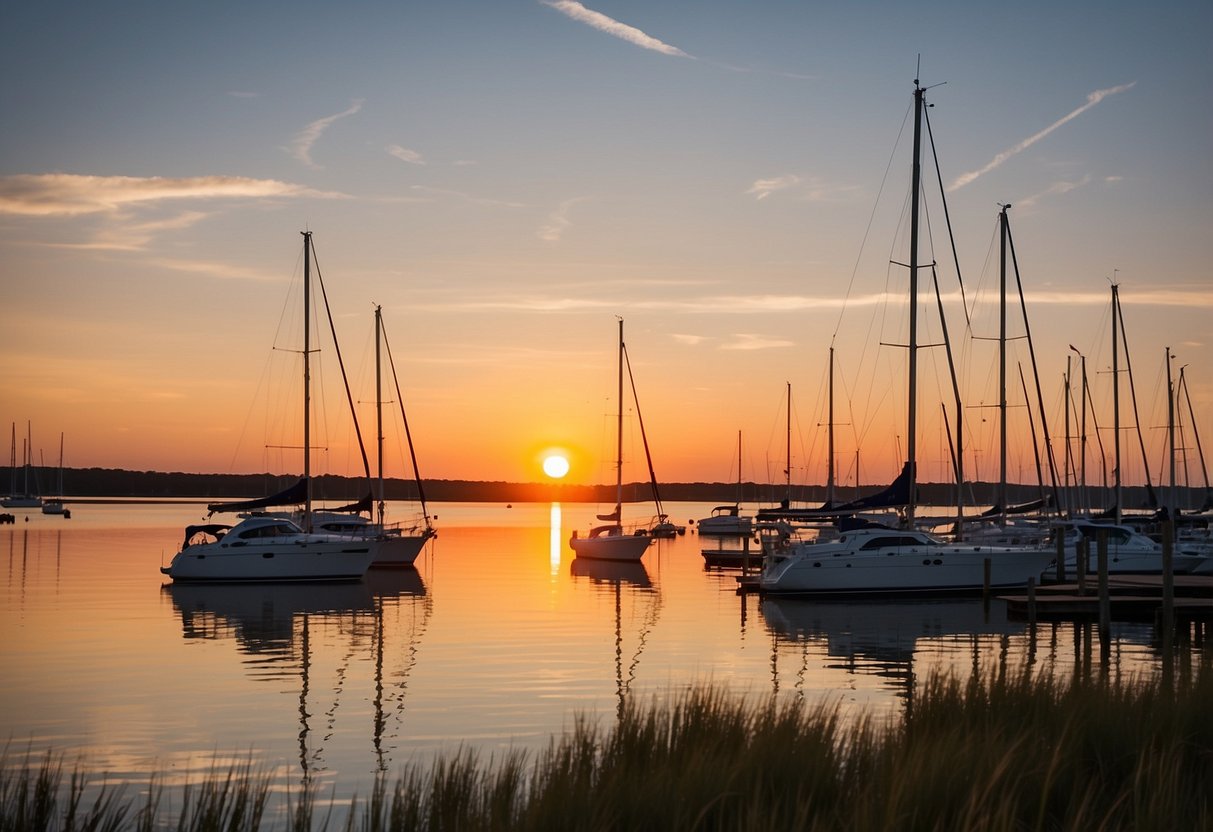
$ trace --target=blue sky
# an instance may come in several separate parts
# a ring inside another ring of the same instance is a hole
[[[905,258],[903,216],[908,180],[908,112],[916,72],[927,93],[968,293],[987,300],[997,273],[989,258],[998,203],[1008,202],[1044,374],[1056,390],[1070,344],[1107,366],[1107,284],[1121,281],[1141,398],[1153,394],[1167,344],[1181,355],[1206,435],[1213,434],[1213,282],[1210,278],[1213,108],[1208,86],[1213,9],[1208,3],[1070,4],[679,2],[318,3],[5,3],[0,48],[0,271],[5,305],[0,343],[0,418],[69,433],[79,451],[74,464],[257,470],[258,459],[232,460],[234,438],[273,333],[303,228],[311,228],[348,339],[363,344],[371,303],[382,303],[405,358],[407,395],[436,476],[525,479],[529,447],[564,442],[595,456],[612,386],[614,315],[625,316],[647,420],[673,479],[726,479],[735,430],[754,436],[751,478],[769,475],[784,382],[795,384],[807,445],[818,446],[824,356],[833,338],[843,352],[856,443],[870,451],[875,480],[895,468],[900,352],[874,346],[900,337],[901,305],[877,313],[879,296],[904,293],[906,278],[886,261]],[[965,348],[966,387],[973,401],[989,401],[989,347],[973,340]],[[940,211],[933,210],[928,251],[950,259]],[[821,452],[804,451],[804,479],[818,480]],[[949,325],[964,330],[958,300]],[[583,480],[610,479],[595,467]]]

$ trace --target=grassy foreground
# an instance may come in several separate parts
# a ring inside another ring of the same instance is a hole
[[[935,676],[920,686],[904,715],[887,723],[844,723],[836,707],[750,704],[715,689],[696,689],[677,696],[670,702],[631,707],[611,730],[581,721],[542,752],[485,762],[468,752],[442,759],[426,770],[408,766],[393,780],[382,779],[356,803],[342,827],[351,830],[640,830],[645,829],[848,830],[1213,829],[1213,670],[1207,664],[1179,681],[1106,682],[1095,679],[976,678],[966,682]],[[21,766],[4,759],[0,780],[0,830],[200,830],[328,829],[330,808],[312,792],[293,795],[289,820],[266,821],[271,783],[249,765],[211,778],[167,802],[154,778],[146,799],[131,802],[112,789],[85,803],[83,779],[51,759]]]

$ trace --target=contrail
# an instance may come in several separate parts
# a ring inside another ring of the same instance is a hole
[[[988,172],[994,169],[1048,135],[1055,130],[1093,107],[1109,96],[1129,90],[1137,83],[1135,82],[1093,92],[1088,95],[1086,103],[1054,123],[1009,149],[998,154],[992,160],[979,170],[962,174],[947,188],[949,192],[958,190]]]

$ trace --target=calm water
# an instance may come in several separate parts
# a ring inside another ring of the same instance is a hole
[[[935,668],[985,672],[1032,662],[1046,672],[1070,673],[1100,661],[1088,627],[1069,624],[1041,626],[1033,638],[994,601],[987,614],[980,600],[850,604],[737,597],[733,572],[705,569],[700,547],[717,545],[694,535],[656,543],[638,568],[576,561],[566,542],[572,528],[586,528],[596,505],[438,504],[440,534],[412,570],[374,570],[363,583],[316,586],[173,586],[158,572],[180,545],[184,524],[202,519],[201,505],[73,505],[70,520],[17,510],[18,524],[0,528],[3,586],[0,596],[0,732],[9,742],[7,765],[52,748],[101,781],[146,785],[150,771],[165,773],[171,786],[251,758],[287,790],[310,778],[326,795],[366,794],[374,773],[468,746],[488,755],[509,748],[539,749],[581,713],[610,726],[624,696],[655,696],[708,682],[753,697],[779,696],[838,703],[846,713],[897,714],[911,686]],[[1107,672],[1125,676],[1155,670],[1160,661],[1147,626],[1117,625]],[[710,505],[672,504],[671,515],[683,521],[709,514]]]

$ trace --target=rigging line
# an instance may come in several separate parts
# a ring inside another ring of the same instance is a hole
[[[658,487],[658,483],[655,473],[639,404],[638,395],[630,362],[630,355],[624,343],[623,353],[633,396],[633,400],[636,411],[638,424],[645,453],[653,496],[659,517],[665,518]]]
[[[309,235],[308,243],[312,248],[312,261],[315,269],[317,282],[320,288],[336,356],[338,361],[344,388],[349,406],[357,439],[366,477],[369,483],[371,479],[371,470],[364,442],[341,351],[321,271],[313,240]]]
[[[1118,317],[1120,328],[1120,339],[1125,351],[1125,362],[1129,380],[1130,393],[1133,409],[1137,435],[1142,456],[1143,467],[1145,475],[1147,493],[1152,505],[1157,506],[1157,497],[1153,488],[1148,459],[1142,434],[1129,348],[1127,341],[1123,316],[1123,308],[1118,299],[1117,307],[1114,313]]]
[[[1008,217],[1005,227],[1008,245],[1018,293],[1023,321],[1035,383],[1042,428],[1048,461],[1055,505],[1060,505],[1056,464],[1041,389],[1038,366],[1035,355],[1034,342],[1032,338],[1023,287],[1010,225]]]
[[[936,149],[929,119],[929,106],[923,109],[924,120],[927,127],[928,139],[931,149],[940,189],[941,201],[958,280],[961,293],[962,305],[965,311],[966,325],[969,321],[969,310],[965,296],[965,290],[953,231],[946,199],[946,192],[944,187]]]
[[[384,349],[387,354],[389,367],[392,374],[409,452],[418,492],[418,498],[427,528],[431,525],[424,493],[423,481],[420,475],[416,454],[400,388],[393,357],[385,327],[380,317],[380,333],[383,339]]]
[[[860,250],[855,261],[844,299],[832,337],[836,336],[841,326],[841,322],[846,310],[863,255],[864,250],[875,220],[876,212],[886,185],[896,157],[897,148],[904,133],[913,105],[911,104],[907,109],[897,136],[890,153],[889,159],[876,196],[869,219],[860,243]]]

